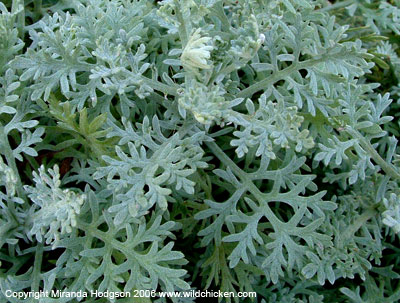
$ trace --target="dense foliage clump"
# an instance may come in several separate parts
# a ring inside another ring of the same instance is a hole
[[[106,302],[104,298],[9,298],[5,291],[132,291],[139,290],[175,291],[190,290],[253,291],[257,293],[257,302],[400,302],[400,189],[399,106],[400,84],[400,1],[352,0],[331,2],[324,0],[252,0],[244,1],[200,0],[8,0],[0,3],[0,302]],[[128,298],[112,302],[168,302],[162,298]],[[228,298],[221,302],[253,302],[249,299]]]

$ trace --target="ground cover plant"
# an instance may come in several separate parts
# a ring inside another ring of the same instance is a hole
[[[0,302],[167,302],[166,298],[16,298],[7,296],[6,291],[128,291],[142,290],[173,291],[189,290],[256,291],[257,299],[225,298],[219,302],[400,302],[400,189],[399,127],[400,63],[400,1],[352,0],[331,2],[324,0],[250,0],[246,1],[190,0],[147,1],[143,0],[13,0],[0,3]],[[195,298],[180,298],[173,302],[195,302]]]

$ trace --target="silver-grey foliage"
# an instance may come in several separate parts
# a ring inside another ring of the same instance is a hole
[[[226,0],[90,0],[30,1],[12,0],[0,4],[0,302],[105,302],[99,298],[48,298],[19,300],[5,297],[5,290],[124,291],[132,293],[136,290],[178,291],[187,290],[256,291],[258,302],[398,302],[400,298],[399,270],[400,190],[398,101],[400,94],[400,5],[398,1],[352,0],[331,2],[323,0]],[[132,298],[113,302],[151,302],[150,298]],[[173,302],[192,302],[193,298],[177,299]],[[221,302],[242,302],[236,297]],[[161,298],[154,298],[155,302],[166,302]]]

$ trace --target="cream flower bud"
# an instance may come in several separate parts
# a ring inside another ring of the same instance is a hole
[[[182,53],[181,57],[181,61],[183,66],[191,70],[202,69],[209,69],[213,66],[207,61],[210,57],[210,51],[214,50],[212,45],[206,45],[211,41],[211,37],[201,37],[200,30],[201,29],[197,29],[193,34],[189,40]]]

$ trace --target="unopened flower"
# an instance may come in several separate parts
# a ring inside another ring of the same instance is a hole
[[[201,37],[200,30],[201,29],[197,29],[193,34],[189,40],[182,53],[181,57],[181,61],[184,67],[188,68],[190,70],[205,69],[209,69],[213,66],[207,61],[210,57],[210,53],[213,49],[213,46],[207,44],[212,40],[210,37]]]

